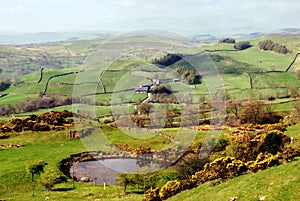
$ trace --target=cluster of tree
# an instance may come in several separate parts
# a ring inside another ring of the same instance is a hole
[[[183,55],[181,54],[172,54],[170,53],[158,59],[156,58],[151,62],[154,64],[160,65],[158,66],[161,67],[166,67],[171,65],[175,63],[180,61],[180,64],[177,65],[172,68],[175,68],[175,72],[181,75],[181,79],[185,81],[188,84],[200,84],[201,82],[201,75],[190,65],[187,62],[183,61],[182,62]]]
[[[178,103],[178,101],[174,94],[160,93],[156,93],[158,94],[152,94],[151,97],[151,102],[158,103],[166,103],[164,104]]]
[[[153,106],[153,104],[147,103],[141,103],[138,108],[138,111],[142,114],[149,114],[151,109]]]
[[[164,67],[169,66],[181,60],[183,56],[182,54],[178,54],[168,53],[168,54],[164,56],[161,58],[155,58],[152,62],[153,64],[160,65],[160,67],[164,66],[166,66]]]
[[[6,80],[4,81],[0,81],[0,91],[3,91],[9,88],[11,84],[10,80]]]
[[[164,109],[164,111],[159,110],[161,111],[151,112],[153,105],[154,104],[148,103],[143,103],[139,105],[138,110],[133,111],[135,113],[130,116],[130,120],[135,124],[131,124],[133,125],[128,124],[128,119],[126,118],[119,117],[114,119],[115,122],[107,121],[112,126],[130,127],[131,126],[142,127],[155,128],[159,128],[166,127],[164,128],[178,127],[180,126],[180,122],[181,120],[180,115],[180,111],[177,109],[169,109],[166,107],[162,106]],[[184,119],[190,118],[194,120],[195,120],[194,116],[192,117],[189,116]],[[166,113],[166,116],[163,114],[162,113]],[[167,103],[169,102],[165,102],[163,103]]]
[[[31,163],[26,166],[27,173],[29,173],[31,178],[32,188],[32,196],[35,196],[34,189],[35,191],[35,183],[37,182],[44,186],[48,193],[47,192],[47,197],[49,196],[49,192],[51,191],[55,184],[57,184],[62,183],[67,181],[67,177],[62,174],[59,170],[53,168],[49,168],[45,170],[45,168],[48,163],[42,160],[39,160],[41,161]],[[35,177],[39,176],[39,178]]]
[[[276,123],[280,121],[280,119],[284,118],[274,111],[271,105],[265,105],[262,101],[254,100],[247,101],[245,100],[232,100],[227,102],[227,110],[228,114],[226,118],[226,123],[230,126],[238,126],[242,124],[248,123],[255,124],[261,124]]]
[[[11,114],[29,112],[34,111],[40,109],[47,109],[55,107],[64,105],[68,105],[72,104],[72,97],[39,97],[37,98],[32,100],[24,101],[19,102],[17,105],[13,106],[14,105],[0,106],[0,116],[3,116]]]
[[[291,53],[291,51],[286,48],[286,46],[281,45],[277,43],[275,43],[271,40],[263,40],[265,41],[260,41],[258,45],[260,49],[265,50],[274,51],[278,53],[283,54]]]
[[[226,38],[219,40],[218,43],[229,43],[234,44],[235,43],[235,39],[233,38]]]
[[[243,41],[236,43],[234,46],[235,49],[240,50],[244,50],[249,48],[252,47],[252,46],[249,41]]]
[[[202,79],[201,75],[197,72],[196,71],[194,68],[190,68],[181,66],[179,66],[175,68],[175,72],[179,74],[180,75],[181,75],[182,80],[183,80],[188,84],[201,84],[201,79]]]
[[[160,85],[161,86],[154,86],[151,90],[151,102],[158,103],[177,103],[178,101],[177,99],[171,90],[164,86]]]
[[[159,86],[155,86],[151,89],[151,93],[156,94],[162,94],[163,93],[170,94],[173,92],[166,87],[161,85]]]

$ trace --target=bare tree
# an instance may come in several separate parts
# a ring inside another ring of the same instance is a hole
[[[263,109],[263,103],[260,101],[256,100],[252,100],[247,103],[246,103],[242,112],[241,119],[243,124],[244,123],[252,123],[257,124],[261,122],[261,118],[262,118],[264,112]]]
[[[237,118],[241,109],[242,103],[242,101],[240,100],[230,100],[228,101],[227,102],[227,112],[230,113],[234,114],[236,118]]]

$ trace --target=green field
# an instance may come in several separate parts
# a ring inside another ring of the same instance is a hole
[[[141,85],[147,85],[151,83],[151,79],[160,79],[164,86],[169,86],[179,98],[185,98],[190,101],[191,105],[204,98],[209,104],[211,91],[207,90],[217,82],[226,92],[227,100],[240,100],[243,104],[250,100],[260,100],[280,115],[287,116],[293,111],[299,98],[295,97],[299,92],[300,80],[295,72],[299,65],[299,58],[288,72],[285,71],[300,49],[299,37],[266,36],[258,39],[250,40],[253,47],[240,51],[234,51],[233,44],[214,44],[204,45],[196,44],[192,47],[188,46],[182,41],[169,39],[162,39],[155,41],[156,49],[142,49],[134,46],[126,45],[119,50],[127,53],[120,56],[118,52],[110,51],[111,60],[99,56],[104,47],[110,50],[116,50],[118,43],[130,44],[133,40],[144,45],[150,43],[151,38],[138,37],[134,38],[120,38],[106,46],[99,46],[105,41],[101,40],[91,40],[69,41],[44,44],[17,46],[0,46],[0,60],[3,64],[1,76],[1,81],[9,79],[11,83],[10,87],[0,92],[6,96],[0,97],[0,107],[6,107],[10,105],[15,106],[21,102],[26,103],[38,98],[44,90],[46,98],[78,98],[76,103],[21,113],[17,112],[1,117],[1,120],[6,121],[12,117],[27,117],[32,114],[40,114],[51,111],[73,110],[81,114],[87,114],[100,122],[86,118],[76,119],[78,123],[64,131],[34,132],[28,131],[20,132],[11,132],[7,138],[0,139],[0,145],[6,147],[12,144],[23,144],[23,148],[9,148],[0,150],[0,200],[44,200],[47,194],[46,190],[40,184],[36,184],[35,197],[31,197],[31,187],[30,176],[26,171],[26,167],[29,163],[41,160],[48,162],[47,168],[54,168],[63,159],[75,154],[89,150],[101,150],[110,151],[109,143],[120,144],[127,144],[131,147],[136,148],[142,146],[156,150],[163,150],[172,141],[164,136],[140,128],[124,130],[117,128],[112,124],[104,124],[105,121],[112,121],[116,116],[121,115],[123,109],[132,114],[148,94],[135,94],[133,90]],[[234,196],[239,200],[259,200],[259,196],[266,196],[266,200],[300,200],[299,187],[299,158],[298,160],[256,173],[249,173],[227,181],[211,181],[191,190],[183,192],[167,200],[228,200]],[[175,51],[181,48],[183,52],[190,54],[205,50],[211,57],[220,74],[204,76],[201,84],[187,85],[181,82],[171,81],[179,76],[171,68],[186,64],[179,62],[168,68],[161,69],[150,63],[153,59],[163,56],[166,46]],[[108,186],[105,191],[102,185],[97,185],[75,182],[76,189],[72,188],[73,182],[69,179],[66,183],[55,185],[50,194],[51,200],[143,200],[143,188],[128,187],[128,195],[124,194],[121,186]],[[160,131],[182,142],[188,141],[194,149],[204,142],[208,132],[192,130],[187,128],[164,128]],[[270,39],[285,46],[294,52],[283,55],[270,51],[263,51],[258,48],[259,41]],[[103,133],[97,128],[91,135],[80,140],[66,138],[66,134],[71,130],[100,127]],[[300,123],[289,127],[285,134],[295,139],[294,147],[300,147]],[[165,104],[155,103],[155,108],[171,111],[181,110],[187,106],[186,102],[180,104],[172,103]],[[234,127],[218,132],[224,136],[229,136]],[[38,83],[41,67],[43,67],[43,79]],[[177,116],[173,122],[179,124],[181,116]],[[211,115],[206,110],[205,115],[209,119]],[[251,87],[249,75],[253,78]],[[47,82],[49,87],[45,91]]]

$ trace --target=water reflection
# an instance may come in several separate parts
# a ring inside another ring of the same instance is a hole
[[[74,175],[78,182],[81,178],[88,177],[90,180],[90,182],[100,184],[105,182],[107,184],[117,185],[116,178],[116,173],[122,173],[126,172],[127,173],[136,172],[143,173],[159,169],[159,165],[150,160],[146,160],[126,158],[116,158],[112,159],[104,159],[96,161],[87,161],[81,162],[72,167],[70,171],[70,175]]]

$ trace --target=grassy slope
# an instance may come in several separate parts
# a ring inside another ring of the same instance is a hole
[[[86,150],[80,140],[71,140],[63,138],[65,131],[60,132],[49,132],[45,133],[39,132],[32,133],[28,132],[14,136],[10,138],[1,140],[1,144],[20,143],[25,144],[25,148],[15,149],[10,149],[1,151],[0,159],[1,163],[0,170],[0,199],[13,200],[42,200],[46,195],[45,190],[39,185],[37,185],[35,198],[31,198],[31,190],[29,178],[25,171],[25,166],[30,162],[42,159],[48,162],[50,167],[54,167],[57,162],[71,154],[77,153]],[[283,198],[280,200],[298,200],[300,195],[297,190],[299,186],[299,170],[296,168],[300,165],[300,160],[292,163],[286,164],[254,174],[244,175],[214,187],[209,183],[203,185],[193,190],[182,193],[169,200],[199,200],[199,194],[202,201],[203,200],[225,200],[235,196],[242,200],[256,200],[257,196],[266,195],[269,200],[277,200],[274,198]],[[140,194],[132,194],[125,198],[122,198],[122,191],[120,187],[116,187],[110,186],[105,192],[100,185],[95,186],[87,184],[76,183],[76,190],[69,189],[73,186],[70,181],[65,184],[56,185],[53,192],[51,192],[51,199],[56,200],[84,200],[95,199],[110,200],[114,199],[121,200],[141,200],[143,196]],[[287,135],[299,139],[300,135],[299,131],[300,124],[288,127]],[[114,133],[114,135],[108,135],[110,141],[115,142],[123,138],[117,130],[106,131],[109,133]],[[151,144],[162,145],[162,139],[156,138],[147,139],[145,146]],[[166,131],[171,135],[176,133],[176,129],[167,129]],[[205,136],[204,132],[199,132],[199,140]],[[133,140],[130,141],[127,136],[126,143],[135,144]],[[84,139],[87,141],[96,139],[92,136]],[[295,146],[299,146],[299,141],[296,141]],[[137,142],[136,146],[141,145]]]
[[[178,201],[182,200],[189,201],[197,201],[201,200],[214,201],[219,201],[228,200],[233,197],[237,197],[237,200],[246,201],[258,201],[260,196],[266,196],[266,201],[273,200],[300,200],[300,194],[299,190],[300,183],[299,170],[300,160],[298,160],[275,167],[256,173],[252,173],[246,174],[220,184],[216,185],[216,181],[209,182],[189,191],[185,191],[175,196],[167,199],[171,201]],[[298,148],[300,145],[300,124],[289,126],[285,134],[290,137],[294,137],[296,140],[293,146]]]
[[[226,89],[228,89],[228,93],[234,97],[240,98],[245,97],[253,97],[253,95],[259,98],[259,94],[269,94],[275,96],[284,96],[287,89],[279,89],[276,87],[285,87],[289,90],[294,87],[300,86],[300,81],[296,79],[293,68],[291,68],[291,72],[269,73],[256,73],[254,72],[269,70],[277,70],[284,71],[292,61],[296,53],[300,51],[299,38],[275,37],[271,36],[254,40],[250,43],[254,46],[245,50],[232,52],[220,51],[208,54],[221,56],[225,59],[214,64],[219,68],[223,68],[228,66],[232,66],[240,69],[244,72],[251,72],[253,80],[253,87],[255,91],[249,89],[250,87],[249,80],[245,74],[223,74],[222,76]],[[266,39],[270,39],[278,43],[285,45],[294,52],[286,55],[279,54],[271,51],[263,51],[258,48],[258,42]],[[233,44],[216,44],[214,45],[209,45],[203,46],[203,49],[212,50],[232,50]],[[266,88],[268,89],[261,89]]]
[[[299,171],[300,160],[298,160],[293,162],[285,164],[262,171],[255,174],[251,173],[237,177],[237,178],[227,181],[218,185],[214,186],[214,181],[207,183],[196,188],[188,191],[183,192],[167,200],[174,201],[179,201],[183,200],[188,201],[197,201],[201,200],[212,201],[221,201],[228,200],[233,197],[237,197],[237,200],[242,201],[258,201],[260,196],[266,196],[266,201],[273,200],[300,200],[300,193],[299,188],[300,184]]]

